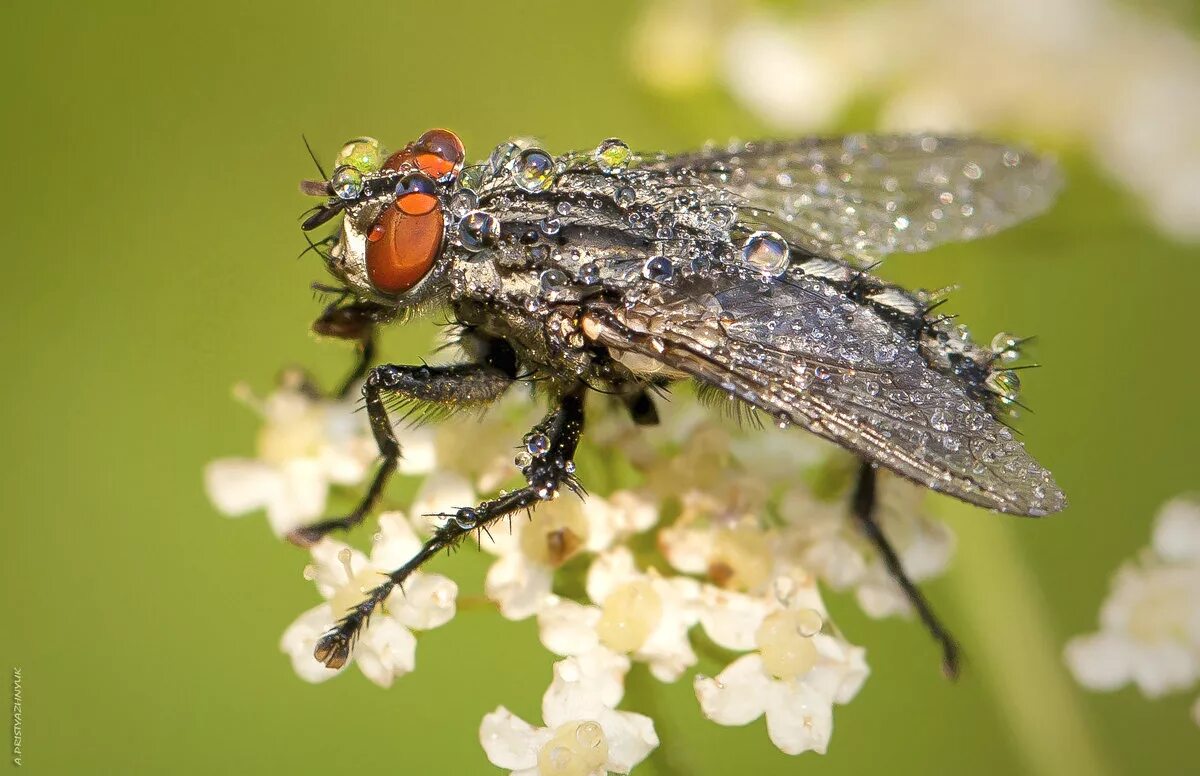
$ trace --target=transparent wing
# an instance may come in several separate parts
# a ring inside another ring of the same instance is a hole
[[[754,142],[644,160],[641,165],[679,175],[696,174],[709,183],[720,186],[760,213],[750,218],[819,256],[870,258],[894,252],[920,252],[945,242],[973,239],[1003,229],[1043,211],[1052,203],[1060,184],[1055,165],[1020,148],[977,139],[926,135],[852,135],[843,137]]]
[[[792,273],[769,282],[734,270],[680,278],[674,286],[649,284],[638,302],[606,309],[591,334],[620,356],[631,352],[718,388],[786,422],[797,424],[919,483],[976,504],[1009,513],[1038,516],[1061,510],[1067,502],[1048,471],[1035,462],[1013,435],[957,377],[929,366],[915,342],[869,306],[856,303],[825,281]]]

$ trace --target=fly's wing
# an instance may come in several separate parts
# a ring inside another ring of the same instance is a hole
[[[640,166],[676,176],[694,175],[733,194],[749,211],[749,218],[818,256],[867,259],[895,252],[922,252],[944,242],[968,240],[998,231],[1042,212],[1052,203],[1060,184],[1055,165],[1022,149],[977,139],[926,135],[853,135],[843,137],[754,142],[672,156],[663,155],[642,160]]]
[[[1038,516],[1062,510],[1067,502],[1048,471],[1035,462],[1009,429],[993,416],[986,401],[972,394],[969,383],[946,368],[935,368],[917,338],[886,318],[884,309],[851,298],[834,283],[803,272],[802,264],[771,280],[734,268],[676,278],[674,285],[648,284],[639,300],[605,309],[585,323],[585,332],[620,358],[632,353],[688,375],[763,410],[781,422],[792,422],[921,484],[978,505],[1014,514]]]

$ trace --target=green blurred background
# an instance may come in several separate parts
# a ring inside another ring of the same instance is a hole
[[[533,721],[551,673],[533,625],[473,611],[420,638],[419,669],[385,692],[353,672],[318,687],[301,683],[276,645],[283,628],[317,599],[300,577],[303,556],[271,538],[265,521],[221,519],[201,492],[201,467],[213,457],[249,453],[258,419],[230,399],[230,385],[243,378],[266,390],[280,365],[300,362],[330,381],[346,365],[347,351],[306,334],[317,307],[306,284],[323,276],[316,257],[293,258],[300,251],[298,179],[313,174],[300,137],[305,132],[326,161],[347,137],[370,133],[395,147],[434,125],[455,128],[475,157],[510,135],[534,134],[559,152],[617,134],[640,148],[684,149],[707,139],[766,132],[715,87],[670,101],[645,91],[630,74],[627,49],[635,2],[405,3],[6,4],[0,16],[6,114],[0,132],[8,183],[2,191],[8,317],[0,394],[3,417],[3,664],[23,669],[25,769],[35,773],[492,773],[476,739],[480,716],[502,703]],[[1156,235],[1129,199],[1081,161],[1068,158],[1069,188],[1050,215],[991,240],[888,262],[885,275],[917,286],[963,285],[951,304],[978,332],[1035,332],[1042,369],[1028,376],[1025,398],[1038,412],[1021,422],[1034,452],[1053,469],[1073,502],[1067,513],[1041,522],[1009,519],[939,501],[960,542],[951,572],[927,588],[974,658],[957,686],[941,679],[932,645],[913,623],[865,620],[850,599],[831,596],[830,605],[851,640],[866,645],[873,674],[858,699],[838,711],[830,755],[787,758],[769,745],[762,724],[724,729],[702,721],[688,681],[665,687],[634,671],[626,704],[655,715],[664,744],[638,774],[797,773],[1185,773],[1200,762],[1200,736],[1187,712],[1195,693],[1148,703],[1132,690],[1097,696],[1073,688],[1057,654],[1069,635],[1092,629],[1113,568],[1148,541],[1150,519],[1162,500],[1199,486],[1195,290],[1200,284],[1200,251]],[[480,592],[487,557],[469,551],[437,562],[469,595]],[[425,353],[433,327],[416,325],[390,335],[385,356],[404,362]]]

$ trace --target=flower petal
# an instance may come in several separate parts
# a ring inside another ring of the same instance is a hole
[[[385,512],[379,516],[377,538],[371,547],[370,564],[382,572],[386,573],[398,568],[413,558],[421,550],[422,543],[403,513],[398,511]]]
[[[1156,553],[1165,560],[1174,561],[1200,560],[1200,503],[1193,497],[1182,497],[1171,500],[1161,508],[1156,518],[1153,533],[1153,546]]]
[[[756,649],[755,633],[769,612],[775,607],[766,599],[725,590],[707,584],[703,590],[701,599],[700,622],[707,635],[720,646],[730,650],[746,651]]]
[[[611,591],[622,584],[636,579],[643,575],[637,570],[632,552],[626,546],[619,546],[598,556],[589,567],[586,584],[588,596],[594,603],[601,604]]]
[[[803,680],[794,680],[790,682],[773,682],[767,691],[766,710],[768,735],[773,743],[784,753],[794,755],[805,751],[826,752],[832,733],[832,704],[829,698],[813,689]]]
[[[742,657],[730,664],[714,679],[697,674],[694,681],[694,690],[704,716],[717,724],[729,726],[745,725],[760,717],[766,709],[767,695],[771,681],[763,668],[761,658],[756,652]]]
[[[606,709],[594,720],[601,725],[608,743],[608,759],[604,769],[608,771],[624,774],[628,773],[658,746],[659,740],[652,721],[649,717],[636,713]]]
[[[1091,690],[1106,691],[1115,690],[1131,680],[1130,654],[1132,647],[1125,638],[1115,633],[1101,631],[1090,635],[1077,637],[1069,641],[1064,650],[1065,661],[1078,682]]]
[[[600,720],[602,713],[609,708],[602,697],[603,684],[589,679],[575,658],[569,657],[554,664],[554,679],[544,695],[542,705],[543,720],[548,727],[555,728],[572,721]]]
[[[390,687],[394,679],[412,671],[415,667],[416,639],[410,631],[394,619],[384,616],[373,619],[361,636],[356,646],[357,663],[365,676],[374,683],[385,688]]]
[[[293,667],[299,677],[311,683],[320,683],[338,675],[344,668],[335,670],[328,668],[314,658],[313,653],[318,638],[333,625],[334,617],[329,604],[322,604],[301,614],[284,632],[280,641],[280,649],[291,658]]]
[[[205,490],[210,500],[219,511],[228,516],[238,516],[263,507],[278,497],[283,484],[282,478],[276,468],[258,460],[241,458],[226,458],[213,461],[206,465],[204,472]]]
[[[553,570],[531,561],[518,551],[498,558],[489,568],[485,583],[485,593],[489,599],[497,603],[503,616],[507,619],[515,621],[523,620],[542,611],[552,598]]]
[[[426,477],[414,498],[409,510],[412,522],[419,533],[429,535],[448,519],[437,515],[449,514],[453,515],[459,508],[475,506],[477,499],[476,493],[467,479],[460,474],[443,469],[439,469]]]
[[[538,611],[539,638],[546,648],[558,655],[580,655],[596,648],[599,643],[596,627],[601,615],[600,608],[593,606],[588,606],[566,599],[552,597],[547,605]]]
[[[458,588],[454,581],[440,574],[430,573],[416,573],[407,580],[402,590],[394,589],[388,600],[388,610],[396,620],[411,629],[426,630],[438,627],[450,621],[456,615],[456,599]]]
[[[496,766],[511,770],[537,768],[537,752],[552,738],[553,732],[546,728],[536,728],[513,714],[501,705],[482,719],[479,733],[481,745],[490,761]]]

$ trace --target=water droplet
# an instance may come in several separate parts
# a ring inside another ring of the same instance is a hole
[[[379,141],[373,138],[363,137],[346,143],[337,156],[334,163],[334,167],[347,166],[352,167],[361,173],[368,174],[378,171],[382,166],[385,156],[383,149]]]
[[[550,440],[545,434],[539,433],[533,433],[526,437],[525,442],[527,451],[532,455],[540,457],[550,450]]]
[[[449,210],[451,214],[460,218],[478,207],[478,196],[472,189],[460,189],[451,199],[449,206]]]
[[[600,279],[600,270],[597,262],[585,262],[579,269],[578,277],[581,282],[588,285],[592,285],[598,283]]]
[[[999,396],[1006,403],[1010,403],[1016,400],[1020,390],[1020,379],[1014,370],[1002,370],[990,373],[985,380],[987,387]]]
[[[713,224],[719,228],[726,229],[734,225],[736,221],[736,211],[731,207],[722,206],[714,208],[710,211],[710,217]]]
[[[665,284],[669,283],[673,280],[674,270],[672,263],[665,257],[659,256],[648,259],[643,266],[642,273],[644,277],[655,282]]]
[[[496,217],[485,211],[476,210],[466,214],[459,222],[458,227],[459,239],[465,249],[475,252],[480,251],[494,244],[500,235],[500,223]]]
[[[556,217],[546,217],[540,221],[538,225],[543,234],[547,236],[553,236],[559,233],[561,229],[561,223]]]
[[[520,153],[520,147],[516,144],[510,141],[505,141],[496,146],[489,156],[488,161],[488,165],[492,174],[497,175],[511,168],[514,161]]]
[[[540,285],[543,291],[550,292],[558,290],[569,284],[569,279],[565,272],[554,268],[545,270],[540,274],[539,279]]]
[[[588,721],[579,725],[575,732],[576,741],[583,747],[587,749],[593,749],[598,747],[604,742],[605,738],[604,732],[600,725],[592,721]]]
[[[330,184],[334,192],[341,200],[352,200],[359,196],[363,189],[363,183],[362,174],[352,166],[342,166],[335,170],[331,179]]]
[[[766,275],[776,276],[782,273],[787,267],[789,260],[789,250],[787,242],[777,233],[768,231],[757,231],[748,237],[741,250],[742,261]]]
[[[996,334],[991,341],[990,348],[993,353],[999,358],[1004,361],[1015,361],[1020,357],[1019,346],[1022,340],[1011,333],[1002,331]]]
[[[542,149],[531,148],[521,152],[513,166],[514,181],[519,188],[530,193],[537,193],[545,191],[554,183],[554,159]]]
[[[614,197],[616,204],[622,207],[627,207],[634,204],[637,196],[635,191],[632,187],[626,186],[620,186],[614,193]]]
[[[949,431],[951,427],[951,415],[945,409],[939,408],[931,412],[930,420],[931,426],[936,430],[944,432]]]
[[[565,200],[558,202],[555,208],[556,212],[560,215],[565,216],[569,215],[573,211],[573,206],[571,202]]]
[[[478,520],[478,515],[475,509],[471,508],[461,508],[456,513],[454,519],[455,523],[462,529],[469,529],[475,526]]]
[[[824,619],[820,612],[811,608],[797,609],[795,619],[797,629],[800,635],[806,638],[814,636],[820,632],[824,625]]]
[[[631,159],[632,153],[629,146],[618,138],[607,138],[594,151],[593,156],[601,170],[606,173],[610,173],[625,167]]]

